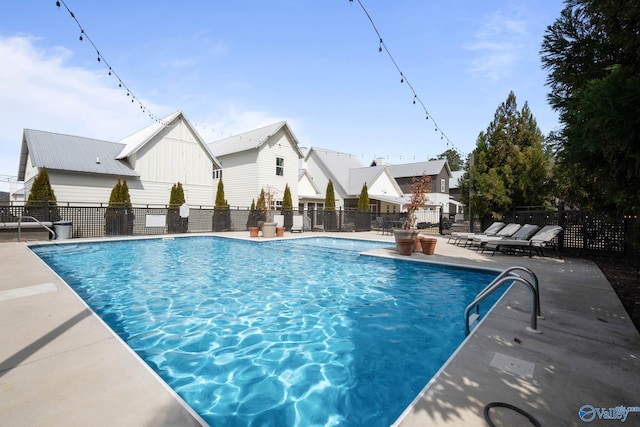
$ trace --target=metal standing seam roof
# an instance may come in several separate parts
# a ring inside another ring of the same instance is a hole
[[[24,129],[19,172],[19,179],[24,179],[27,155],[31,157],[34,166],[48,168],[46,169],[127,176],[140,176],[126,161],[117,160],[116,157],[123,148],[123,144],[83,137],[55,133],[29,129]]]
[[[314,152],[316,154],[314,158],[323,165],[325,169],[329,172],[330,178],[335,186],[339,186],[345,194],[351,195],[350,189],[350,177],[352,169],[360,169],[364,167],[360,160],[354,155],[338,152],[317,147],[311,147],[306,156],[307,160]],[[360,182],[357,194],[361,191],[362,182]]]
[[[438,175],[447,163],[446,160],[430,160],[432,161],[410,163],[394,165],[386,165],[394,178],[398,178],[411,177],[425,175]]]
[[[258,148],[263,144],[273,135],[281,129],[285,127],[292,139],[293,145],[299,157],[303,157],[303,154],[299,147],[299,142],[289,127],[286,121],[279,122],[220,140],[208,143],[207,145],[210,151],[217,157]]]

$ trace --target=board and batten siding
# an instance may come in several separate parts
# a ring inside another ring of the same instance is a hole
[[[132,166],[140,175],[141,182],[172,183],[180,182],[184,185],[202,185],[211,186],[213,182],[212,172],[213,168],[213,162],[195,136],[184,122],[180,121],[173,127],[166,127],[151,141],[138,150],[129,160]]]
[[[314,181],[315,184],[320,192],[319,196],[326,200],[326,190],[329,179],[328,174],[329,172],[325,170],[321,163],[316,161],[315,157],[318,153],[314,152],[307,158],[305,164],[307,171]],[[343,199],[344,195],[340,194],[339,189],[334,181],[334,189],[336,205],[336,208],[344,207]]]
[[[383,173],[374,181],[368,189],[368,193],[370,196],[375,194],[380,195],[394,197],[400,197],[403,195],[398,192],[397,188],[394,184],[390,179],[394,179],[387,174]]]

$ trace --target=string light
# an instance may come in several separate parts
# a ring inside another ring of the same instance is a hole
[[[446,140],[447,146],[451,145],[455,150],[463,154],[460,150],[457,149],[448,137],[436,122],[433,117],[428,111],[425,105],[416,92],[406,75],[402,71],[393,57],[386,44],[385,44],[381,35],[371,16],[363,4],[361,0],[357,0],[357,2],[369,20],[379,40],[379,52],[385,51],[387,55],[401,76],[400,82],[405,83],[409,87],[413,94],[413,104],[415,105],[417,101],[424,111],[426,119],[427,121],[430,117],[435,126],[435,131],[440,134],[440,140]],[[350,3],[353,3],[353,0],[349,0]]]
[[[108,69],[108,75],[117,79],[118,83],[118,88],[123,88],[126,92],[126,96],[131,98],[131,104],[136,102],[139,104],[140,110],[152,120],[163,125],[169,125],[155,114],[145,105],[140,100],[128,86],[124,82],[118,74],[112,67],[104,56],[101,54],[96,45],[87,33],[74,14],[70,9],[64,0],[59,0],[54,3],[59,8],[63,6],[65,8],[80,30],[79,40],[82,41],[87,40],[96,52],[97,62],[103,63]],[[231,137],[232,134],[211,128],[210,131],[213,134],[217,133],[222,137]],[[247,140],[258,143],[261,142],[250,138],[240,137],[240,139]],[[194,126],[199,127],[206,131],[208,129],[203,125],[201,126],[196,123]]]

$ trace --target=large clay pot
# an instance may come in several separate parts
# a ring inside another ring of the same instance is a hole
[[[408,239],[400,238],[402,239],[397,239],[396,244],[398,253],[401,255],[405,256],[409,256],[412,254],[415,241],[414,239]]]
[[[398,241],[401,239],[409,239],[413,240],[414,244],[413,243],[412,252],[415,248],[415,244],[416,238],[418,235],[418,230],[412,229],[394,229],[393,231],[397,249],[399,249],[398,246]]]
[[[265,222],[262,226],[262,237],[267,238],[271,238],[275,237],[276,233],[276,229],[277,223],[273,222]]]
[[[260,228],[256,226],[254,227],[249,227],[250,238],[251,237],[258,237],[259,229]]]
[[[276,227],[276,236],[278,237],[282,237],[284,236],[285,228],[286,227]]]
[[[420,240],[421,240],[422,250],[423,254],[429,255],[433,255],[435,251],[437,240],[436,238],[425,237],[421,237]]]

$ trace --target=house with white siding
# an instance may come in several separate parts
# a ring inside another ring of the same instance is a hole
[[[285,185],[289,186],[294,208],[298,203],[298,161],[303,156],[297,139],[286,122],[282,121],[271,125],[209,143],[207,147],[220,163],[222,167],[222,173],[221,178],[224,185],[225,197],[230,207],[250,207],[252,200],[256,202],[262,189],[270,192],[274,197],[274,208],[280,207],[284,195]]]
[[[73,205],[108,203],[111,191],[119,178],[126,179],[130,192],[131,200],[134,205],[166,205],[169,201],[171,187],[178,182],[182,183],[187,204],[209,206],[213,205],[220,165],[197,132],[182,113],[179,111],[117,142],[113,142],[82,137],[28,129],[23,132],[18,179],[24,182],[24,192],[29,194],[34,179],[42,167],[46,168],[58,203]]]
[[[403,194],[393,177],[385,166],[375,167],[365,167],[357,157],[352,155],[317,147],[310,147],[306,152],[303,160],[300,165],[301,171],[299,185],[299,195],[301,207],[308,209],[323,208],[326,195],[326,189],[329,179],[333,182],[336,204],[336,208],[355,209],[363,184],[367,183],[370,206],[373,212],[399,212],[406,201],[402,198]]]

